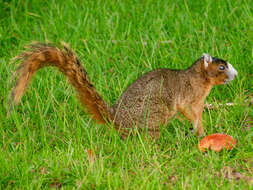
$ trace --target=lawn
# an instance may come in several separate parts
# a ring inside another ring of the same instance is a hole
[[[226,0],[222,1],[200,0],[191,1],[183,0],[138,0],[110,0],[68,0],[64,1],[24,0],[0,0],[0,152],[0,189],[156,189],[253,189],[253,109],[249,102],[253,95],[253,6],[251,0]],[[20,53],[31,41],[52,42],[59,45],[61,41],[67,42],[76,53],[94,85],[106,102],[112,105],[130,83],[147,71],[158,68],[172,68],[183,69],[188,67],[205,52],[229,61],[238,70],[239,76],[228,85],[216,86],[205,101],[214,105],[215,109],[204,109],[203,120],[206,134],[225,133],[233,136],[237,141],[237,146],[231,151],[224,151],[217,153],[210,151],[203,153],[198,150],[199,138],[190,133],[190,124],[175,120],[165,126],[161,126],[161,137],[156,141],[144,133],[138,133],[133,137],[122,140],[113,127],[100,125],[92,121],[84,111],[75,94],[74,90],[67,82],[64,76],[54,68],[46,68],[38,71],[21,102],[9,113],[8,98],[15,81],[11,77],[18,65],[10,60]],[[234,106],[218,106],[226,103],[234,103]]]

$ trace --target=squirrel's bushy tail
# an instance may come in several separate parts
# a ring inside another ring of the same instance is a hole
[[[112,113],[111,109],[105,102],[98,93],[94,87],[90,82],[87,75],[86,71],[84,70],[75,54],[70,50],[67,45],[63,44],[63,48],[61,49],[52,45],[38,43],[34,43],[27,47],[27,51],[25,51],[14,59],[22,61],[21,65],[18,68],[14,75],[15,76],[19,76],[15,86],[13,87],[11,95],[15,104],[19,102],[26,89],[31,78],[36,71],[43,67],[48,66],[54,66],[58,68],[68,79],[70,83],[74,86],[82,103],[86,108],[87,112],[88,112],[92,115],[93,119],[95,119],[101,123],[105,123],[107,120],[112,122]]]

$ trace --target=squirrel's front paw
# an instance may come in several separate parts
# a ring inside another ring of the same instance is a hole
[[[203,128],[199,128],[197,131],[196,135],[199,137],[201,137],[205,136],[205,132],[204,132]]]

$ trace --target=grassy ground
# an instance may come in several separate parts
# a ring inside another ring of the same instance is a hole
[[[253,27],[252,4],[250,0],[226,0],[222,1],[200,0],[196,1],[176,0],[160,1],[156,0],[134,1],[70,1],[45,1],[41,0],[21,1],[8,1],[0,0],[0,119],[0,189],[44,189],[51,188],[74,189],[253,189],[253,134],[252,125],[253,111],[244,100],[253,96],[253,65],[252,58]],[[143,73],[159,67],[185,68],[205,52],[228,60],[239,72],[239,77],[229,85],[215,87],[206,100],[213,104],[231,102],[238,103],[232,107],[222,107],[212,110],[205,110],[203,118],[207,134],[217,133],[226,133],[232,135],[239,143],[233,151],[217,153],[211,152],[203,154],[197,148],[199,138],[189,134],[189,125],[175,120],[162,128],[162,135],[158,141],[154,141],[144,133],[122,141],[115,130],[93,123],[82,109],[73,90],[59,72],[52,68],[47,68],[38,72],[22,101],[7,118],[7,96],[13,84],[10,78],[17,65],[10,63],[11,58],[20,53],[24,46],[33,41],[48,41],[58,44],[62,41],[68,42],[78,55],[94,84],[105,100],[112,104],[129,84]]]

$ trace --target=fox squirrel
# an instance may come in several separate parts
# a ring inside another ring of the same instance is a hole
[[[165,124],[177,113],[181,113],[191,123],[196,131],[198,136],[203,135],[202,120],[202,116],[204,101],[211,89],[214,85],[225,84],[233,80],[237,73],[231,64],[221,59],[205,54],[194,62],[190,67],[184,70],[159,69],[151,71],[141,76],[130,85],[111,108],[105,101],[104,101],[90,81],[88,77],[87,73],[76,56],[66,44],[61,48],[55,46],[51,44],[33,43],[28,47],[26,51],[16,57],[16,60],[21,60],[21,64],[18,68],[14,75],[19,77],[11,93],[15,105],[19,102],[33,74],[42,67],[51,66],[55,66],[66,76],[77,92],[81,102],[88,112],[91,114],[92,118],[103,124],[109,122],[113,124],[123,137],[129,134],[130,129],[134,127],[147,129],[152,136],[159,137],[159,124]]]

